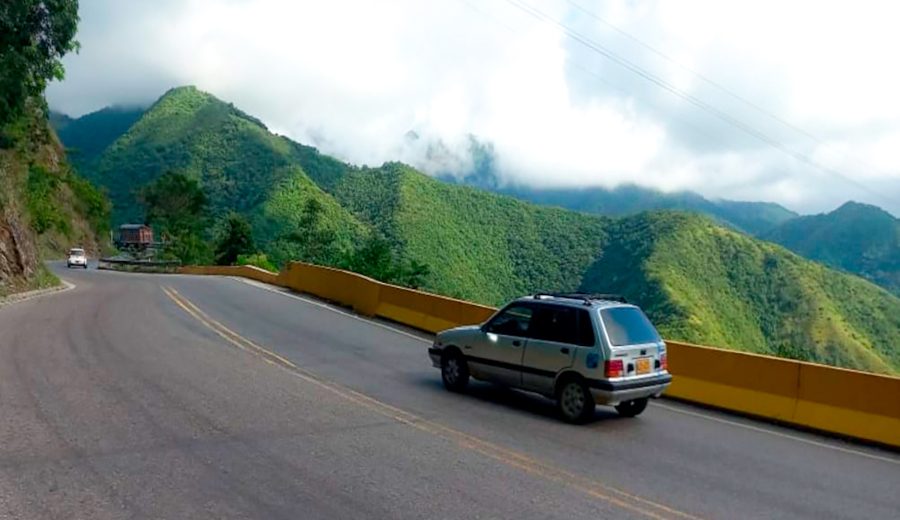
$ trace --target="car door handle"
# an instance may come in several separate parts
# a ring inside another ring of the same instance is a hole
[[[512,342],[512,346],[517,347],[521,346],[521,341],[517,340],[515,340]]]
[[[564,347],[560,349],[560,352],[563,354],[568,354],[570,353],[570,349],[566,347]]]

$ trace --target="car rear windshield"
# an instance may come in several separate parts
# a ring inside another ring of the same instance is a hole
[[[70,250],[70,255],[76,256],[77,255],[84,255],[84,250],[80,249],[74,249]]]
[[[622,346],[655,343],[661,340],[660,336],[649,320],[640,309],[633,307],[611,307],[613,308],[602,309],[600,313],[612,346]]]

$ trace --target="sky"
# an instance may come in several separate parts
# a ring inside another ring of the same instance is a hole
[[[375,165],[398,159],[430,173],[464,174],[471,169],[470,136],[494,146],[496,167],[503,182],[544,187],[612,186],[630,182],[666,190],[694,190],[710,198],[775,201],[804,214],[829,211],[848,200],[868,202],[900,215],[900,78],[895,53],[900,46],[900,3],[872,1],[558,0],[328,0],[80,0],[80,52],[65,57],[66,80],[52,84],[46,93],[51,107],[75,117],[114,104],[149,104],[173,86],[195,85],[263,120],[271,130],[353,163]]]

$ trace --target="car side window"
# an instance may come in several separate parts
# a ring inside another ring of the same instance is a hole
[[[535,339],[565,343],[577,344],[577,326],[576,309],[565,306],[542,305],[537,307],[529,336]]]
[[[534,310],[528,306],[514,305],[504,310],[488,323],[485,329],[488,332],[504,335],[525,337],[530,329]]]
[[[577,311],[578,331],[576,344],[582,346],[594,346],[596,342],[595,336],[590,314],[587,310],[580,309]]]

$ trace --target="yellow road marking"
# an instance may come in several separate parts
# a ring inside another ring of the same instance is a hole
[[[385,403],[362,393],[322,379],[313,373],[299,367],[294,363],[240,335],[208,315],[170,286],[162,288],[169,298],[192,317],[234,346],[246,352],[257,355],[270,364],[286,369],[293,375],[371,411],[416,429],[454,442],[460,446],[525,472],[569,487],[618,507],[656,519],[663,519],[671,517],[699,520],[697,516],[683,512],[631,493],[609,486],[598,481],[539,461],[527,455],[448,427]]]

